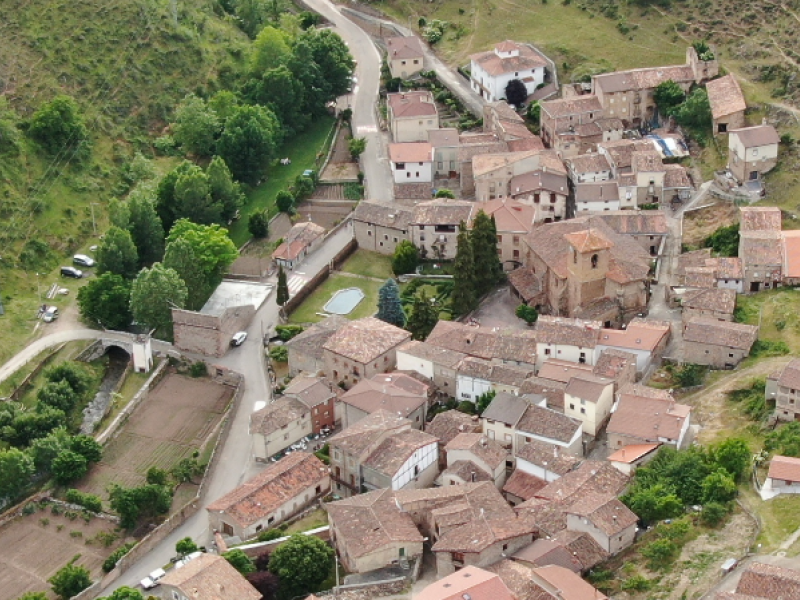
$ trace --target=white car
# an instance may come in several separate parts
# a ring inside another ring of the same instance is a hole
[[[47,323],[49,323],[57,319],[59,315],[58,307],[54,306],[47,306],[42,315],[42,320]]]
[[[201,551],[196,551],[191,553],[182,559],[176,562],[174,568],[178,569],[184,566],[189,562],[203,554]]]
[[[155,587],[159,584],[160,579],[164,577],[166,574],[165,570],[159,568],[150,573],[149,575],[140,582],[141,586],[146,590],[151,589]]]
[[[244,331],[241,331],[234,334],[231,340],[230,345],[235,347],[236,346],[241,346],[246,339],[248,334]]]
[[[74,264],[86,267],[93,267],[95,264],[95,260],[88,256],[83,254],[76,254],[73,258],[73,262]]]

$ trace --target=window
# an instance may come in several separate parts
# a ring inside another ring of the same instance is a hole
[[[598,262],[599,258],[597,254],[593,254],[591,258],[591,267],[592,269],[596,269],[598,265]]]
[[[443,169],[443,163],[442,161],[438,161],[437,163],[437,167],[439,170]]]
[[[419,64],[419,60],[418,59],[414,59],[413,62],[414,65]]]
[[[270,516],[268,519],[268,525],[274,522],[275,518],[274,516]]]
[[[177,591],[173,590],[172,592],[172,596],[174,600],[179,600],[180,597]]]
[[[372,236],[372,231],[368,231],[368,236]]]
[[[315,494],[320,494],[322,490],[321,489],[321,485],[319,485],[315,487]]]
[[[259,532],[263,529],[263,525],[258,525],[255,529],[256,532]]]
[[[575,410],[575,405],[571,403],[570,406],[570,410]]]
[[[395,163],[396,170],[404,170],[405,168],[405,163],[399,163],[401,162]]]
[[[581,414],[586,414],[586,410],[585,408],[581,408],[580,410]]]
[[[284,434],[284,441],[288,441],[288,433],[286,434]]]
[[[388,234],[385,234],[384,237],[385,240],[388,240]]]
[[[551,350],[548,348],[546,348],[544,353],[546,354],[544,355],[549,355],[551,354]]]
[[[497,237],[497,243],[502,243],[502,235],[498,234]]]
[[[491,429],[487,431],[489,439],[495,439],[495,434],[494,430],[491,430]]]
[[[504,434],[504,440],[508,442],[510,442],[512,441],[512,437],[511,434]]]
[[[419,473],[419,465],[414,465],[414,476],[416,477]]]

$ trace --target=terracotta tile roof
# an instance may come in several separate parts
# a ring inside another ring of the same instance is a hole
[[[792,389],[800,389],[800,359],[794,359],[786,365],[779,375],[777,382],[779,386],[786,387]]]
[[[693,187],[687,171],[683,166],[674,164],[664,164],[663,169],[665,172],[664,189],[692,189]]]
[[[653,398],[663,400],[674,400],[674,398],[668,390],[663,390],[640,384],[630,384],[623,387],[619,392],[620,395],[625,395],[637,398]]]
[[[538,297],[542,292],[541,284],[531,268],[529,267],[520,267],[508,273],[508,280],[511,285],[526,303],[530,303],[534,299]]]
[[[338,396],[337,389],[325,377],[316,377],[305,375],[300,375],[292,380],[290,384],[284,390],[283,395],[293,397],[301,402],[310,408],[325,403],[331,399]]]
[[[460,478],[463,482],[475,482],[494,481],[493,475],[488,472],[470,460],[458,460],[451,464],[442,472],[442,476],[449,475]]]
[[[413,217],[413,209],[396,203],[387,203],[370,200],[362,200],[356,207],[353,213],[353,220],[395,229],[403,231],[408,230],[409,224]]]
[[[598,214],[597,217],[601,219],[605,222],[616,232],[620,234],[635,235],[667,235],[669,232],[664,212],[660,210],[653,210],[631,211],[627,210],[625,211],[609,211]]]
[[[603,109],[596,95],[583,95],[540,102],[541,110],[547,113],[551,118],[555,118],[586,113],[596,113],[601,114]]]
[[[389,143],[389,153],[391,161],[397,163],[432,162],[433,158],[433,146],[428,142],[405,142],[401,143]]]
[[[607,597],[587,582],[582,579],[579,575],[568,569],[557,565],[548,565],[550,566],[540,567],[534,569],[535,578],[540,578],[546,582],[545,589],[549,588],[558,592],[558,596],[560,600],[585,600],[589,599],[598,600],[607,600]]]
[[[522,600],[514,596],[498,575],[470,565],[432,583],[419,592],[415,594],[415,600],[462,600],[466,597],[475,600]]]
[[[392,490],[386,489],[358,495],[346,499],[324,504],[335,529],[338,542],[346,547],[349,555],[356,558],[372,553],[394,542],[417,542],[422,543],[423,539],[409,513],[401,511],[396,504]]]
[[[598,564],[608,559],[609,553],[606,551],[587,533],[569,531],[565,529],[555,535],[552,540],[566,548],[570,555],[574,557],[581,563],[583,571],[589,570]]]
[[[710,310],[725,314],[732,315],[734,311],[736,303],[736,291],[731,289],[721,288],[690,290],[685,293],[682,298],[682,307],[699,310]]]
[[[782,225],[781,210],[776,207],[750,207],[740,207],[740,229],[742,232],[753,231],[771,231],[780,232]]]
[[[512,556],[514,560],[528,563],[536,567],[551,565],[557,565],[577,573],[581,571],[583,567],[579,560],[575,557],[562,545],[552,539],[539,538],[530,545],[525,547],[518,551]]]
[[[444,348],[425,342],[410,340],[398,348],[396,352],[423,359],[444,367],[454,369],[468,355]]]
[[[740,234],[740,256],[745,267],[762,265],[780,270],[783,264],[783,246],[781,233],[776,231],[746,231]]]
[[[557,445],[550,444],[536,440],[532,440],[518,448],[515,455],[517,459],[527,462],[533,465],[541,467],[557,475],[562,476],[576,468],[581,460],[568,454],[559,449]]]
[[[631,350],[644,350],[653,352],[664,339],[669,337],[671,332],[671,326],[669,322],[649,319],[643,319],[637,317],[630,322],[625,330],[602,329],[598,343],[602,345]]]
[[[477,213],[477,211],[475,203],[461,200],[445,199],[436,199],[424,202],[421,202],[415,206],[412,224],[430,225],[445,224],[457,225],[463,221],[468,225]]]
[[[324,349],[359,363],[365,364],[394,349],[410,338],[410,333],[404,330],[373,317],[367,317],[349,322],[339,329],[324,345]]]
[[[619,495],[626,487],[630,478],[606,461],[586,460],[575,469],[565,474],[545,487],[537,493],[537,498],[547,501],[559,503],[566,509],[579,499],[590,493],[599,493],[611,495]],[[526,502],[515,507],[519,509],[526,509]],[[551,535],[555,534],[559,530],[555,530]]]
[[[440,444],[444,446],[461,433],[468,432],[479,432],[482,428],[477,416],[469,415],[453,409],[437,414],[429,424],[425,428],[426,432],[434,436],[440,440]]]
[[[731,130],[730,129],[729,133],[737,136],[745,148],[751,148],[779,144],[780,137],[774,127],[770,125],[761,125],[757,126]]]
[[[706,289],[715,288],[717,283],[716,270],[709,265],[704,267],[686,267],[684,271],[684,285],[688,287]]]
[[[547,482],[533,475],[529,474],[517,469],[510,476],[503,487],[503,492],[520,498],[524,501],[534,497],[536,493],[545,486]]]
[[[393,434],[383,440],[373,452],[362,462],[362,466],[372,469],[387,476],[392,477],[402,468],[405,463],[416,451],[431,445],[438,445],[438,439],[431,435],[414,429],[407,429]]]
[[[678,442],[685,423],[691,413],[691,407],[676,403],[671,399],[656,398],[622,392],[607,427],[608,434],[615,434],[637,439],[647,442],[657,442],[664,439]]]
[[[524,151],[511,153],[507,152],[497,153],[483,153],[472,156],[473,173],[476,178],[480,176],[498,169],[508,167],[520,161],[539,156],[541,152],[535,151]]]
[[[592,202],[619,201],[619,190],[617,181],[605,181],[601,182],[579,183],[575,185],[575,202]]]
[[[542,142],[541,138],[535,135],[531,134],[530,137],[526,137],[522,139],[508,139],[508,148],[510,152],[531,151],[541,151],[545,149],[544,143]]]
[[[413,378],[401,373],[380,373],[369,379],[363,379],[352,388],[341,396],[341,401],[362,411],[371,414],[381,409],[403,417],[407,417],[428,401],[429,387]]]
[[[414,91],[398,93],[392,93],[387,95],[387,102],[393,118],[415,118],[423,116],[437,116],[437,111],[432,94],[427,91]]]
[[[598,153],[590,153],[581,155],[566,160],[571,172],[579,175],[587,173],[598,173],[611,170],[611,167],[606,156]]]
[[[569,192],[567,176],[563,173],[547,171],[536,170],[512,177],[509,181],[509,193],[514,197],[526,195],[536,192],[540,190],[545,190],[566,196]]]
[[[435,148],[446,147],[458,147],[460,144],[458,130],[454,128],[442,128],[434,130],[428,130],[427,134],[429,143]]]
[[[800,481],[800,458],[796,458],[776,455],[771,459],[768,474],[767,476],[772,479],[790,481],[795,482]]]
[[[543,589],[532,580],[532,568],[522,563],[507,559],[504,559],[486,568],[491,572],[498,574],[502,580],[514,595],[515,600],[554,600],[555,597],[550,594]],[[463,598],[456,598],[452,600],[463,600]],[[492,597],[485,600],[494,600]],[[473,596],[471,600],[477,600]]]
[[[572,378],[581,375],[585,375],[593,373],[594,368],[588,364],[584,364],[558,359],[546,359],[539,371],[538,377],[560,382],[564,384],[568,384]]]
[[[495,440],[488,438],[481,433],[460,433],[446,445],[445,451],[448,452],[460,450],[469,452],[477,458],[481,459],[493,470],[504,464],[508,456],[508,452],[500,443]]]
[[[329,442],[332,447],[340,448],[350,454],[358,456],[368,450],[390,430],[409,429],[412,421],[384,410],[379,410],[358,421],[330,438]]]
[[[606,94],[613,93],[653,89],[662,83],[670,79],[678,83],[687,83],[694,82],[694,73],[689,65],[670,66],[642,68],[596,75],[592,77],[593,88],[598,87]]]
[[[719,119],[726,116],[745,111],[746,107],[746,103],[741,89],[737,80],[732,73],[706,83],[706,89],[713,119]]]
[[[739,257],[718,257],[716,258],[710,258],[706,260],[706,265],[714,268],[716,279],[740,279],[744,277],[742,261]]]
[[[572,396],[588,402],[598,402],[604,392],[609,386],[613,386],[613,382],[608,379],[596,377],[592,375],[578,375],[570,380],[565,391],[568,394]]]
[[[424,51],[420,39],[415,36],[410,36],[406,37],[394,37],[386,39],[389,60],[397,59],[420,58],[424,57]]]
[[[308,245],[308,243],[302,240],[297,240],[290,242],[282,242],[271,255],[274,260],[293,260],[297,258]]]
[[[660,443],[636,444],[627,445],[608,456],[606,460],[613,462],[618,462],[627,464],[631,464],[643,457],[659,448],[661,444]]]
[[[516,427],[520,433],[532,435],[565,443],[569,443],[582,428],[581,422],[551,409],[529,405]]]
[[[541,315],[535,325],[535,334],[539,343],[567,345],[577,346],[583,348],[595,348],[602,325],[600,322],[545,315]]]
[[[501,198],[482,203],[477,203],[476,208],[476,213],[481,210],[489,216],[494,216],[498,233],[528,233],[532,230],[536,214],[536,208],[509,198]]]
[[[611,163],[615,166],[617,170],[628,169],[632,166],[632,157],[634,152],[641,151],[652,150],[652,144],[647,140],[615,140],[617,141],[600,142],[597,144],[599,152],[606,154],[609,158]]]
[[[286,347],[291,350],[310,355],[320,361],[323,356],[323,348],[326,342],[343,326],[349,322],[347,318],[337,315],[332,315],[312,325],[286,343]]]
[[[683,253],[678,256],[678,263],[676,273],[681,277],[684,273],[686,268],[699,267],[704,267],[709,266],[706,261],[711,260],[711,248],[704,248],[702,249]]]
[[[597,376],[604,377],[615,380],[626,370],[632,366],[635,370],[636,362],[636,355],[632,353],[610,348],[602,350],[592,372]]]
[[[307,406],[298,400],[292,397],[282,397],[273,402],[268,404],[263,408],[251,414],[249,433],[257,433],[267,436],[279,430],[290,423],[309,416],[311,411]]]
[[[758,327],[749,325],[729,322],[721,322],[714,319],[702,317],[692,317],[684,328],[684,340],[688,342],[694,342],[739,349],[748,352],[757,338],[758,332]]]
[[[533,377],[525,380],[520,388],[520,395],[526,395],[537,394],[546,398],[546,406],[550,408],[563,411],[564,405],[564,392],[566,384],[558,381],[546,379],[539,377]]]
[[[658,152],[651,150],[646,151],[637,151],[632,154],[632,162],[631,167],[634,173],[643,172],[664,172],[665,170],[663,162]]]
[[[237,600],[260,600],[261,595],[224,557],[203,553],[181,567],[170,570],[159,582],[163,586],[172,586],[178,588],[190,600],[226,600],[235,598]]]
[[[594,252],[607,249],[613,247],[613,243],[609,240],[601,233],[592,229],[588,229],[582,231],[566,234],[564,237],[571,246],[580,253],[585,253]]]
[[[782,240],[783,270],[783,276],[789,278],[796,278],[800,277],[800,230],[795,230],[791,231],[782,231]]]
[[[481,517],[481,510],[488,520],[513,520],[515,513],[491,481],[435,488],[398,490],[395,495],[400,508],[405,511],[428,513],[435,519],[444,519],[451,515],[448,522],[452,525],[459,525]]]
[[[536,340],[535,332],[531,331],[509,330],[499,330],[487,327],[475,327],[456,322],[440,320],[427,339],[427,343],[471,356],[486,359],[498,359],[533,364],[535,360]]]
[[[326,230],[322,227],[310,221],[294,224],[289,232],[285,236],[286,241],[291,242],[300,240],[310,244],[324,235]]]
[[[508,73],[524,71],[547,66],[547,61],[543,56],[528,45],[507,41],[496,45],[494,50],[474,54],[469,57],[471,61],[478,64],[491,76],[496,77]],[[496,52],[507,52],[518,51],[520,55],[502,58]]]
[[[459,526],[441,532],[439,537],[432,547],[433,552],[452,552],[475,553],[481,552],[494,543],[533,534],[537,529],[526,515],[509,515],[507,518],[493,519],[485,516],[475,518],[471,521]],[[500,500],[505,504],[505,498]]]
[[[511,427],[515,427],[525,412],[529,403],[524,398],[504,392],[499,392],[481,415],[481,419],[503,423]]]
[[[584,496],[579,500],[571,505],[567,512],[588,519],[598,529],[602,531],[609,537],[615,536],[637,523],[638,517],[613,494],[591,493]]]
[[[736,593],[754,596],[771,600],[800,600],[800,571],[785,568],[774,565],[753,562],[747,566],[739,581],[736,589]]]
[[[241,527],[246,528],[274,512],[282,506],[307,490],[316,486],[328,475],[328,467],[312,454],[304,452],[295,452],[269,465],[257,475],[206,507],[208,511],[223,511],[229,517],[235,520]]]

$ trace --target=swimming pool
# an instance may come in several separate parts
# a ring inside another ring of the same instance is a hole
[[[323,310],[328,313],[342,315],[346,315],[353,311],[358,304],[362,301],[365,296],[361,289],[355,288],[345,288],[347,289],[338,290],[324,306]]]

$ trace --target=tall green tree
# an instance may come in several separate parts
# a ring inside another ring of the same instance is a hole
[[[60,363],[48,369],[45,373],[45,378],[50,382],[57,382],[66,381],[75,394],[81,397],[89,390],[91,383],[91,376],[84,365],[80,363],[72,361]]]
[[[90,147],[89,135],[79,108],[75,100],[68,96],[60,95],[43,104],[32,116],[28,130],[29,135],[41,145],[48,153],[55,154],[63,150],[71,152],[78,148],[78,155],[87,155]]]
[[[497,251],[497,235],[494,220],[481,210],[474,219],[470,236],[474,260],[474,266],[476,293],[478,298],[492,290],[499,280],[502,270]]]
[[[92,464],[100,461],[102,457],[102,446],[91,436],[83,434],[79,434],[72,437],[70,441],[70,450],[84,457],[88,463]]]
[[[99,276],[108,273],[115,274],[127,279],[131,279],[136,276],[138,264],[138,254],[130,234],[127,230],[112,226],[108,230],[100,243],[96,252],[96,271]]]
[[[463,221],[461,222],[457,239],[457,251],[454,263],[454,286],[451,298],[453,315],[465,315],[477,307],[475,264],[471,237]]]
[[[45,436],[33,440],[27,451],[33,460],[37,472],[44,473],[49,473],[52,462],[63,450],[71,449],[72,437],[65,428],[61,427],[55,429]]]
[[[55,575],[48,580],[52,587],[53,592],[57,595],[60,600],[68,600],[89,587],[92,583],[90,573],[85,567],[74,564],[77,557],[56,572]]]
[[[47,382],[37,391],[37,401],[43,405],[59,409],[67,413],[74,407],[78,400],[77,395],[68,382],[62,380],[57,382]]]
[[[129,232],[136,247],[139,261],[139,268],[150,265],[162,259],[164,251],[164,244],[165,232],[156,210],[154,194],[150,193],[140,192],[131,194],[127,203],[128,213],[128,223],[126,228]]]
[[[252,103],[269,107],[275,114],[279,120],[286,136],[305,129],[310,121],[310,115],[304,110],[305,98],[305,91],[301,83],[287,66],[281,65],[275,68],[269,69],[259,76],[249,79],[243,86],[242,95]],[[277,89],[281,90],[280,95],[273,92]]]
[[[731,437],[717,444],[711,448],[711,453],[715,462],[721,467],[736,481],[740,481],[742,477],[751,463],[752,454],[746,440],[738,437]]]
[[[178,238],[168,244],[164,258],[163,266],[175,270],[186,285],[187,293],[186,308],[190,310],[200,310],[210,294],[209,283],[191,244],[186,239]]]
[[[82,478],[88,472],[88,462],[85,457],[71,450],[64,450],[56,456],[51,465],[51,472],[55,481],[60,485],[67,485]]]
[[[392,270],[397,276],[414,272],[419,262],[419,250],[413,243],[407,240],[403,240],[396,246],[392,261]]]
[[[236,179],[250,183],[255,183],[261,175],[265,165],[275,156],[276,149],[282,140],[282,132],[279,121],[270,109],[259,106],[240,106],[227,120],[223,131],[217,145],[218,153],[225,161]]]
[[[685,95],[682,88],[674,81],[670,79],[658,85],[655,89],[653,94],[653,98],[661,114],[665,116],[670,116],[674,114],[676,108],[684,101]]]
[[[705,88],[697,88],[691,92],[683,103],[675,109],[674,116],[678,123],[693,130],[697,133],[710,133],[712,125],[712,118],[710,105],[707,93]]]
[[[426,294],[423,289],[415,296],[408,320],[406,324],[406,328],[412,335],[412,339],[422,341],[426,339],[438,322],[438,310],[436,306]]]
[[[207,174],[211,199],[214,204],[220,206],[222,222],[226,222],[234,216],[243,203],[243,194],[239,185],[233,180],[231,172],[222,158],[218,156],[212,158],[207,169]]]
[[[155,263],[152,267],[143,269],[134,281],[131,290],[131,309],[135,320],[149,328],[157,330],[167,339],[172,339],[173,335],[171,308],[184,308],[188,293],[185,284],[176,271],[165,267],[162,263]]]
[[[132,316],[130,309],[130,298],[131,282],[118,275],[111,273],[105,273],[91,280],[78,290],[78,303],[81,315],[87,321],[98,324],[105,328],[115,330],[124,330],[131,324]]]
[[[276,303],[282,308],[290,298],[287,281],[287,277],[282,265],[279,266],[277,287],[276,294]]]
[[[248,231],[254,238],[261,239],[266,238],[269,233],[269,220],[266,213],[262,211],[257,211],[249,215],[248,222]]]
[[[394,279],[389,278],[379,290],[378,307],[377,318],[383,321],[398,327],[403,327],[406,320],[400,298],[400,291]]]
[[[252,51],[248,65],[250,72],[253,76],[258,77],[267,71],[278,67],[282,65],[287,61],[291,54],[291,50],[285,33],[279,29],[271,26],[266,26],[258,34],[252,46]]]
[[[24,452],[16,448],[10,448],[6,450],[0,450],[0,499],[12,502],[25,491],[30,483],[31,478],[34,474],[35,470],[34,462],[30,456]]]
[[[181,556],[185,556],[192,553],[198,550],[197,544],[193,541],[191,537],[185,537],[177,542],[175,548],[177,553]]]
[[[255,571],[256,569],[255,565],[251,558],[241,549],[235,548],[221,554],[233,567],[243,575],[246,575]]]
[[[175,223],[167,238],[168,244],[182,238],[191,246],[206,280],[207,289],[215,288],[219,283],[227,269],[239,256],[238,250],[228,235],[227,230],[217,225],[203,225],[192,222],[186,219],[181,219]]]
[[[307,40],[310,46],[313,61],[318,65],[327,84],[329,95],[326,102],[332,100],[350,91],[351,79],[355,66],[355,62],[347,46],[339,35],[331,29],[310,29],[302,34],[298,43]]]
[[[196,165],[192,165],[180,174],[175,182],[174,195],[176,203],[175,210],[177,218],[184,218],[200,224],[220,223],[222,219],[222,205],[211,196],[211,189],[208,174]]]
[[[209,100],[208,105],[216,114],[220,120],[220,122],[223,126],[226,119],[234,113],[236,108],[239,104],[239,99],[236,94],[228,90],[219,90]]]
[[[521,80],[516,78],[511,80],[506,84],[505,91],[506,99],[508,103],[518,108],[522,107],[526,100],[528,95],[526,86]]]
[[[122,586],[113,591],[109,596],[97,599],[100,600],[144,600],[144,597],[138,589]]]
[[[287,65],[293,76],[300,84],[303,90],[302,103],[302,111],[313,118],[324,114],[326,110],[325,104],[337,96],[331,94],[331,88],[321,68],[314,59],[314,51],[309,41],[301,36],[294,45],[292,56]]]
[[[295,534],[287,541],[275,549],[270,556],[269,570],[280,578],[280,596],[287,600],[294,597],[317,591],[322,582],[330,575],[334,560],[334,552],[332,548],[320,539],[314,536]]]
[[[176,120],[172,127],[175,141],[179,143],[186,152],[203,157],[212,155],[215,148],[216,139],[221,129],[219,118],[203,99],[192,94],[188,94],[176,108]]]

